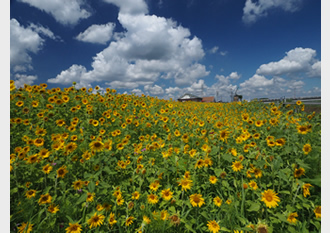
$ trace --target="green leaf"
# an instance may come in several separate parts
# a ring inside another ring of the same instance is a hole
[[[281,220],[283,222],[287,222],[287,218],[281,213],[276,213],[276,215],[280,221]]]
[[[92,192],[90,193],[94,192],[95,188],[95,183],[96,182],[93,181],[89,182],[89,183],[87,187],[89,192]]]
[[[86,201],[87,197],[87,193],[83,193],[78,200],[77,199],[76,205],[78,205],[83,202]]]
[[[313,185],[317,185],[315,186],[321,187],[321,175],[317,175],[316,177],[312,179],[306,178],[301,179],[303,182],[312,184]]]
[[[231,230],[229,230],[229,229],[225,227],[221,227],[221,231],[231,232]]]
[[[69,221],[70,223],[74,223],[74,222],[70,216],[68,215],[66,215],[66,217]]]
[[[196,233],[196,231],[187,223],[185,223],[185,227],[190,231]]]
[[[229,162],[232,162],[233,159],[231,154],[224,154],[220,157],[223,159]]]
[[[215,174],[218,178],[219,177],[222,171],[223,170],[219,168],[215,168],[217,169],[214,169]]]
[[[259,211],[260,207],[260,204],[258,203],[252,203],[251,206],[246,210],[250,212],[255,211]]]

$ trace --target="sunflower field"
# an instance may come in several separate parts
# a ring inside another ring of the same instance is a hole
[[[257,102],[210,103],[180,102],[130,94],[119,94],[111,88],[101,92],[99,87],[91,88],[48,88],[46,83],[17,89],[11,80],[10,88],[10,232],[62,232],[69,233],[92,232],[223,232],[243,233],[250,232],[321,232],[321,114],[306,113],[302,101],[286,107],[274,103],[268,104]]]

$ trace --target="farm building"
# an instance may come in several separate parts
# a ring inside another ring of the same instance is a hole
[[[202,100],[203,98],[197,96],[189,93],[185,93],[184,95],[179,98],[178,99],[179,102],[193,101],[198,102],[202,102]]]
[[[208,102],[206,103],[212,102],[216,102],[215,99],[215,97],[210,96],[212,97],[204,97],[202,98],[202,102]]]

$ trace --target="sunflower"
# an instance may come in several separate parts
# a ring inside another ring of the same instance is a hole
[[[99,216],[96,211],[95,214],[87,221],[90,226],[89,227],[90,229],[98,226],[103,224],[103,223],[105,216],[101,214]]]
[[[157,191],[157,190],[159,187],[159,182],[157,181],[153,182],[149,185],[149,188],[153,191]]]
[[[213,199],[213,203],[218,207],[220,207],[222,205],[222,201],[220,197],[218,196]]]
[[[207,226],[208,226],[208,230],[213,233],[218,233],[220,231],[220,227],[218,223],[214,220],[210,221],[208,221]]]
[[[203,159],[199,159],[199,161],[198,159],[195,165],[195,168],[202,168],[204,165],[204,160]]]
[[[111,209],[112,205],[109,204],[109,203],[105,203],[102,205],[105,210],[108,211]]]
[[[123,195],[118,195],[116,201],[117,205],[119,206],[123,205],[124,201],[123,197],[121,196]]]
[[[296,169],[298,168],[296,168],[294,172],[294,177],[297,178],[298,178],[305,174],[305,169],[303,168]]]
[[[305,144],[303,147],[304,154],[309,154],[307,153],[311,152],[312,148],[310,144]]]
[[[190,195],[190,202],[194,208],[195,207],[198,205],[200,208],[204,203],[205,205],[204,199],[203,199],[201,194],[194,194]]]
[[[26,196],[29,200],[30,198],[35,197],[36,193],[36,190],[28,190],[25,195],[26,195]]]
[[[70,154],[71,153],[77,148],[77,144],[73,142],[71,142],[67,144],[64,149],[66,153]]]
[[[260,233],[268,233],[269,231],[268,230],[268,226],[267,225],[262,223],[258,223],[257,228],[257,232]]]
[[[261,178],[262,176],[262,170],[258,168],[254,168],[253,171],[253,172],[255,176],[255,178]]]
[[[170,188],[166,189],[161,191],[162,198],[168,201],[173,197],[173,192],[171,192]]]
[[[181,135],[180,131],[176,129],[174,133],[176,135],[174,136],[178,136],[177,137]]]
[[[80,180],[76,180],[78,181],[73,182],[72,187],[73,185],[74,190],[78,190],[82,188],[84,184],[84,182]]]
[[[249,186],[254,190],[258,189],[258,186],[256,182],[252,180],[252,181],[249,182]]]
[[[210,176],[209,181],[212,183],[210,184],[215,184],[216,183],[218,179],[217,180],[216,176]]]
[[[276,193],[273,190],[269,189],[267,190],[266,190],[262,193],[261,194],[262,196],[261,201],[263,201],[269,209],[270,208],[278,206],[278,202],[280,202],[280,200]]]
[[[310,128],[304,125],[298,125],[297,128],[298,133],[301,134],[307,134],[310,130]]]
[[[262,120],[258,120],[256,121],[255,122],[255,126],[260,127],[263,125],[263,121]]]
[[[317,218],[321,218],[321,206],[317,206],[314,210],[315,216]]]
[[[151,221],[150,218],[144,215],[143,218],[143,222],[147,223],[145,224],[150,224]]]
[[[207,155],[204,159],[204,165],[205,167],[212,166],[213,162]]]
[[[37,162],[38,158],[38,154],[34,154],[36,155],[32,155],[27,158],[27,163],[32,164],[36,162]]]
[[[147,195],[148,203],[154,204],[158,203],[159,199],[158,201],[158,196],[154,194],[149,194],[151,195]]]
[[[51,203],[52,198],[48,193],[44,195],[41,195],[39,201],[38,200],[39,205],[43,204],[47,204]]]
[[[88,202],[92,202],[94,199],[95,193],[92,193],[88,192],[87,195],[86,201]]]
[[[310,195],[310,193],[309,188],[314,186],[310,185],[312,184],[307,183],[303,185],[303,196],[306,197],[308,196],[306,195]]]
[[[134,200],[138,200],[140,196],[140,193],[137,191],[136,191],[132,193],[132,199]]]
[[[58,119],[60,120],[56,120],[56,124],[59,126],[61,126],[65,125],[65,121],[62,119]]]
[[[26,223],[22,223],[22,224],[19,228],[18,226],[19,233],[24,233],[22,232],[26,233],[30,233],[32,230],[32,228],[34,224],[32,224],[28,222]]]
[[[185,171],[184,176],[184,178],[189,179],[191,176],[189,171]]]
[[[64,178],[64,177],[68,172],[66,168],[66,166],[64,166],[60,167],[57,171],[57,176],[60,178]]]
[[[295,211],[294,213],[290,213],[288,216],[287,221],[291,223],[295,224],[297,221],[296,217],[298,217],[298,215]]]
[[[36,147],[40,147],[44,145],[44,139],[42,138],[38,138],[33,141],[35,142],[33,142]]]
[[[237,172],[243,169],[243,166],[240,161],[234,161],[236,162],[232,162],[232,166],[231,166],[233,170],[233,171]]]
[[[181,179],[179,183],[178,181],[178,185],[182,187],[182,191],[183,190],[187,191],[187,189],[191,189],[192,183],[193,181],[189,179],[185,178],[183,179]]]
[[[228,138],[230,134],[229,130],[228,132],[226,128],[225,130],[219,132],[219,137],[220,135],[219,139],[223,141],[227,141]]]
[[[50,153],[51,152],[47,150],[49,149],[44,148],[40,150],[38,154],[40,154],[38,155],[44,159],[49,157]]]
[[[130,216],[131,217],[126,218],[125,225],[126,226],[128,226],[133,223],[134,217]]]
[[[115,214],[111,212],[110,215],[109,220],[108,221],[111,226],[115,224],[116,222],[117,224],[117,220],[115,218]]]
[[[167,210],[162,210],[160,214],[160,219],[164,221],[166,221],[168,219],[169,215]]]
[[[285,138],[279,138],[281,139],[276,139],[275,143],[277,147],[278,146],[283,146],[284,145],[286,141]]]
[[[96,151],[98,152],[103,150],[104,148],[104,144],[102,142],[98,141],[94,141],[90,143],[89,146],[90,147],[92,151]]]
[[[48,211],[51,213],[55,213],[59,211],[59,206],[57,205],[56,207],[55,204],[51,204],[48,208]]]
[[[66,229],[65,227],[66,233],[80,233],[82,231],[81,226],[79,223],[69,223],[69,225]]]
[[[25,104],[24,103],[23,101],[18,101],[17,103],[16,101],[16,106],[21,107]]]

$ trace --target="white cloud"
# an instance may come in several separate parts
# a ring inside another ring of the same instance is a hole
[[[315,58],[316,56],[316,51],[312,49],[308,48],[304,48],[298,47],[287,52],[285,57],[279,61],[261,65],[257,70],[256,73],[262,75],[286,75],[291,76],[303,72],[307,72],[308,76],[311,77],[319,75],[320,78],[321,66],[321,62]]]
[[[41,0],[20,0],[20,1],[28,4],[41,10],[46,12],[46,13],[50,14],[54,17],[56,21],[64,25],[74,25],[76,24],[82,19],[88,18],[91,14],[90,12],[83,8],[84,3],[83,0],[53,0],[49,1]]]
[[[220,54],[223,56],[227,55],[228,52],[226,51],[220,51]]]
[[[151,15],[137,14],[137,12],[144,12],[144,1],[135,1],[129,7],[124,4],[132,1],[106,1],[112,2],[121,7],[117,18],[126,32],[116,33],[108,47],[93,57],[92,70],[82,72],[82,81],[85,83],[91,83],[95,81],[103,81],[108,82],[111,86],[115,86],[124,88],[124,83],[132,83],[128,85],[135,89],[139,86],[151,85],[160,78],[165,79],[173,79],[177,85],[190,85],[198,79],[209,74],[204,65],[197,62],[205,56],[201,40],[196,37],[191,37],[189,29],[179,26],[173,20]],[[63,79],[63,75],[59,75],[50,82],[62,83]],[[71,82],[74,76],[70,78]],[[126,12],[133,12],[132,14]]]
[[[144,85],[144,90],[147,95],[156,95],[154,96],[163,95],[164,93],[164,92],[163,88],[158,85],[153,85],[155,86],[150,85],[146,85],[145,87]]]
[[[86,42],[94,43],[105,44],[111,39],[115,25],[114,23],[106,23],[108,24],[96,25],[92,25],[85,30],[84,32],[80,33],[79,34],[76,38],[78,40]]]
[[[213,48],[208,51],[212,54],[218,53],[217,52],[219,48],[218,46],[214,46]]]
[[[86,84],[90,82],[84,82],[86,72],[86,68],[83,66],[74,64],[68,69],[61,72],[57,77],[52,79],[48,79],[48,82],[51,83],[71,84],[73,83],[71,82],[78,82]]]
[[[42,48],[44,41],[39,35],[38,33],[34,31],[30,28],[25,28],[19,24],[19,22],[15,19],[10,19],[10,57],[11,67],[14,72],[32,70],[31,62],[32,64],[32,59],[29,53],[36,53]]]
[[[126,14],[132,14],[130,15],[137,14],[144,14],[148,13],[148,8],[146,3],[142,0],[102,0],[105,2],[114,4],[120,8],[120,12]]]
[[[279,8],[285,11],[292,12],[294,12],[300,9],[300,7],[302,0],[258,0],[254,1],[250,0],[246,0],[245,5],[243,9],[243,16],[242,18],[244,23],[249,24],[255,23],[258,19],[262,17],[266,17],[268,15],[268,11],[273,9],[275,8]]]
[[[131,82],[126,82],[116,81],[112,81],[114,82],[106,83],[105,84],[110,86],[111,88],[116,89],[130,89],[137,88],[139,85],[137,83]]]
[[[14,78],[16,88],[23,87],[24,87],[24,84],[32,85],[37,78],[37,76],[21,74],[15,74],[15,80]]]
[[[58,40],[61,41],[61,38],[58,36],[54,35],[54,34],[51,30],[40,25],[38,25],[31,23],[28,28],[32,29],[32,30],[40,35],[42,35],[54,40]]]
[[[245,99],[249,99],[265,97],[270,98],[279,98],[283,96],[292,97],[293,93],[296,93],[296,96],[306,96],[309,94],[304,90],[305,82],[298,80],[287,80],[283,78],[276,76],[270,79],[268,79],[264,76],[256,74],[254,76],[240,84],[239,92]]]
[[[232,72],[229,76],[230,79],[237,80],[242,76],[240,75],[236,72]]]
[[[130,91],[136,95],[140,96],[145,93],[141,90],[139,89],[132,89],[134,90]]]

